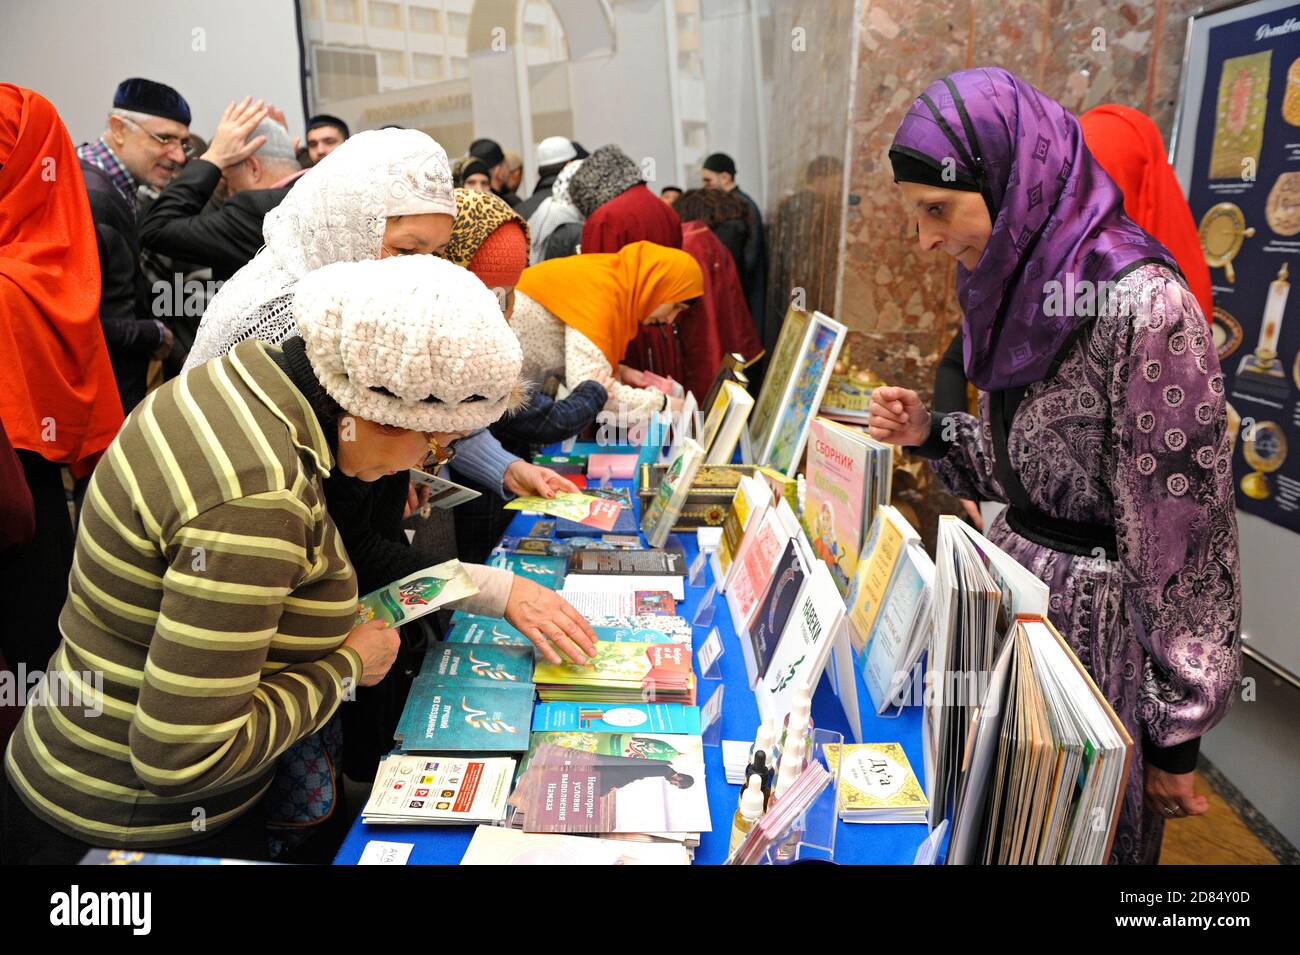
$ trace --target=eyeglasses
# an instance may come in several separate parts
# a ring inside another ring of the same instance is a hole
[[[160,134],[154,133],[128,117],[118,115],[118,118],[134,127],[149,136],[165,148],[179,146],[188,158],[192,155],[193,149],[188,140],[169,134]]]
[[[429,452],[422,461],[420,466],[421,470],[430,471],[435,471],[452,461],[456,454],[455,448],[451,446],[444,448],[432,434],[425,433],[428,444]]]

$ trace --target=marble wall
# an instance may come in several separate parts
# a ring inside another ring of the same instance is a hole
[[[854,358],[888,382],[914,388],[929,399],[938,360],[961,321],[954,290],[955,266],[944,254],[920,252],[893,183],[886,151],[901,117],[917,94],[943,74],[970,66],[997,65],[1015,72],[1079,113],[1103,102],[1119,102],[1142,109],[1153,117],[1167,140],[1173,124],[1187,19],[1205,0],[832,0],[820,3],[772,0],[774,23],[773,65],[779,70],[770,123],[773,161],[772,192],[787,208],[772,221],[773,279],[770,309],[783,309],[792,283],[808,287],[810,307],[820,307],[851,327]],[[838,203],[798,198],[814,191],[797,181],[795,152],[806,164],[816,156],[840,157],[847,172],[847,193]],[[917,482],[899,485],[931,541],[939,512],[952,512],[955,503],[935,487],[927,468],[909,467]],[[800,24],[819,45],[813,57],[783,50],[782,44]]]

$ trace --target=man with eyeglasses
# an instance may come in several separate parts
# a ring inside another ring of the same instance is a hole
[[[124,411],[128,412],[144,398],[150,358],[164,359],[172,349],[174,339],[169,326],[151,310],[148,282],[141,267],[137,220],[137,188],[144,184],[160,190],[170,183],[187,159],[184,146],[189,133],[190,107],[174,88],[143,78],[130,78],[118,85],[104,132],[97,141],[79,146],[77,152],[95,227],[101,274],[100,316]]]

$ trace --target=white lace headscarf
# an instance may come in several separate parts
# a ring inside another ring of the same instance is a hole
[[[568,195],[569,182],[582,165],[583,160],[576,160],[567,164],[557,176],[553,184],[551,194],[540,203],[528,222],[531,238],[530,265],[543,261],[543,252],[546,241],[556,229],[565,224],[583,222],[583,217]]]
[[[291,309],[293,286],[307,273],[336,262],[354,262],[379,259],[386,220],[396,216],[435,213],[456,215],[452,179],[445,150],[427,134],[416,130],[383,129],[358,133],[347,140],[298,180],[280,205],[266,215],[263,226],[264,245],[257,255],[222,286],[207,308],[185,365],[186,369],[223,355],[239,342],[253,337],[277,345],[297,332]]]

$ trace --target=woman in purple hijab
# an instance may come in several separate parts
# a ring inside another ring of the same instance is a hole
[[[964,70],[932,84],[909,108],[889,149],[894,173],[924,250],[941,249],[957,260],[966,375],[980,390],[980,414],[930,415],[913,390],[877,388],[870,407],[870,434],[924,454],[953,496],[1007,502],[988,536],[1049,585],[1049,616],[1105,695],[1135,741],[1135,754],[1111,862],[1156,863],[1166,819],[1203,813],[1209,804],[1191,786],[1200,737],[1224,716],[1240,678],[1238,552],[1223,380],[1205,319],[1167,250],[1124,215],[1122,194],[1086,149],[1077,120],[1064,107],[1003,69]]]

